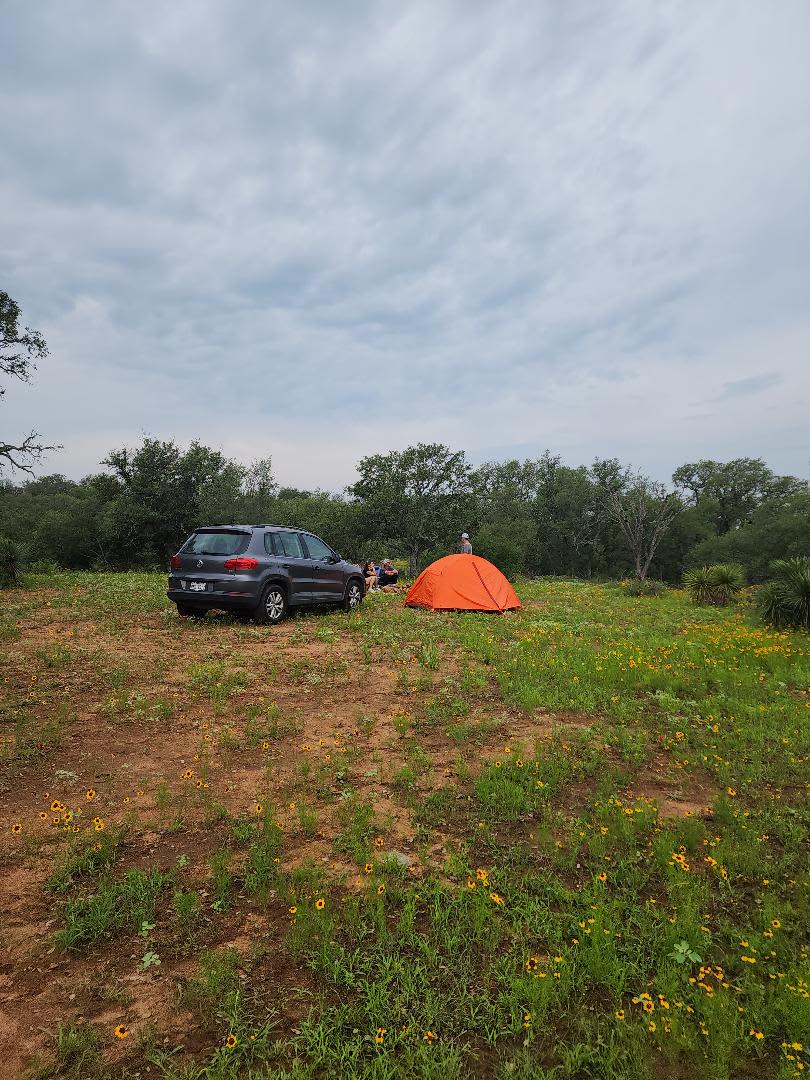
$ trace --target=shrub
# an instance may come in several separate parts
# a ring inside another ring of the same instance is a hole
[[[684,573],[683,583],[695,603],[705,605],[725,606],[734,598],[745,585],[745,573],[739,565],[732,563],[723,563],[695,568]]]
[[[0,535],[0,588],[12,587],[18,584],[22,556],[20,548],[12,540]]]
[[[758,605],[763,618],[769,623],[779,628],[799,628],[810,629],[810,557],[798,557],[773,561],[771,568],[775,578],[767,583],[759,590]]]
[[[667,587],[663,582],[651,579],[643,579],[633,578],[622,580],[619,584],[619,588],[625,596],[640,597],[658,597],[667,592]]]

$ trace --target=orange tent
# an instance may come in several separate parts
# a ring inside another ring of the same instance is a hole
[[[520,601],[506,578],[492,563],[478,556],[466,554],[456,554],[439,559],[426,568],[416,579],[406,595],[404,603],[408,606],[418,606],[436,610],[502,611],[521,607]]]

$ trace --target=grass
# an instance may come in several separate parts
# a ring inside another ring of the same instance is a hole
[[[16,629],[0,662],[13,707],[2,713],[7,770],[18,769],[11,857],[20,868],[39,860],[56,920],[55,943],[69,964],[102,963],[166,988],[156,1026],[119,1045],[106,1028],[78,1022],[91,1005],[39,1002],[63,1021],[39,1075],[153,1075],[173,1080],[347,1077],[598,1077],[607,1080],[784,1080],[810,1070],[807,840],[810,639],[757,626],[747,597],[727,608],[696,608],[681,590],[635,598],[612,586],[560,580],[518,583],[522,611],[498,617],[413,611],[386,595],[349,617],[339,613],[299,617],[271,630],[224,619],[180,623],[166,606],[154,575],[53,575],[32,581],[0,623]],[[54,702],[88,708],[110,734],[70,757],[94,732],[66,718],[61,746],[32,754],[18,724],[23,709],[29,733],[41,730]],[[38,639],[29,621],[49,607],[54,626],[92,626],[82,647],[108,650],[95,684],[70,645]],[[28,790],[53,799],[57,767],[74,793],[43,823],[21,798]],[[107,824],[88,828],[82,771],[103,758],[94,806]],[[194,1018],[187,1039],[177,1036],[172,1001]],[[68,673],[78,690],[62,695]]]

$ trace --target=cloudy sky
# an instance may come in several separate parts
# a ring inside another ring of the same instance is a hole
[[[195,437],[243,461],[270,455],[282,482],[340,489],[361,456],[425,440],[466,449],[472,461],[554,452],[573,465],[614,455],[664,480],[678,464],[701,457],[763,456],[778,471],[810,476],[810,5],[804,0],[637,2],[304,0],[298,3],[195,0],[3,0],[0,133],[0,286],[21,304],[26,323],[43,330],[51,350],[31,387],[11,387],[0,407],[1,435],[19,436],[32,427],[65,446],[41,471],[87,474],[112,447],[136,444],[144,433],[185,442]]]

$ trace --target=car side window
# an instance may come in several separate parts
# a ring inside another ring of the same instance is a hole
[[[325,561],[330,559],[333,553],[329,547],[321,540],[309,534],[305,534],[305,542],[311,559]]]
[[[281,546],[283,556],[291,558],[301,559],[306,558],[301,542],[301,538],[298,534],[289,532],[284,532],[276,534],[276,544]]]
[[[267,532],[264,535],[264,542],[265,550],[269,555],[276,556],[283,554],[283,551],[279,542],[278,535],[279,534]]]

